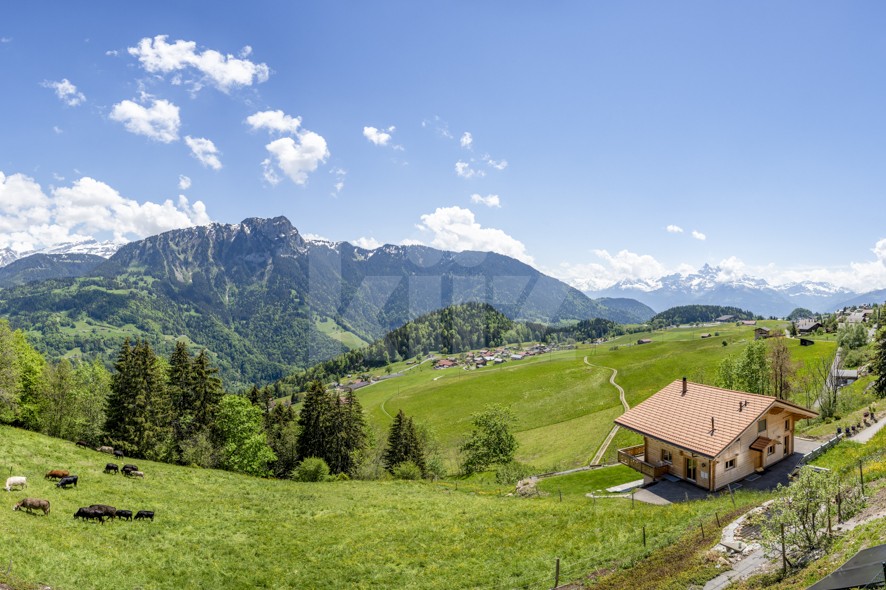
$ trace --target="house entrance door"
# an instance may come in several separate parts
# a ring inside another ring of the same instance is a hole
[[[697,461],[688,457],[686,460],[686,479],[693,481],[696,481],[697,477]]]

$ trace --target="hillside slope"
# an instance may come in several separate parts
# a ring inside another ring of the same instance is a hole
[[[549,582],[555,557],[562,558],[564,581],[600,568],[617,567],[671,542],[692,523],[727,507],[729,499],[662,507],[639,504],[632,511],[622,498],[598,503],[592,510],[584,497],[557,502],[556,497],[521,499],[498,496],[499,488],[478,486],[403,482],[345,482],[310,484],[260,479],[223,472],[137,461],[146,479],[137,480],[101,473],[108,456],[62,441],[0,425],[0,466],[30,480],[27,492],[1,493],[5,503],[0,513],[0,531],[15,531],[15,542],[0,543],[1,580],[8,564],[16,580],[47,584],[58,590],[82,588],[116,589],[122,586],[146,589],[213,588],[448,588],[538,587]],[[156,521],[88,523],[70,517],[80,507],[94,503],[108,504],[123,509],[154,509]],[[81,476],[78,489],[59,490],[41,476],[50,468],[66,468]],[[14,512],[8,508],[25,495],[51,500],[50,516]],[[640,526],[654,520],[647,549],[638,542]],[[735,495],[740,503],[754,500],[739,493]]]

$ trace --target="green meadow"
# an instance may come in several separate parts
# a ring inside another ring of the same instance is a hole
[[[718,363],[726,356],[740,353],[753,338],[754,327],[729,325],[672,328],[667,330],[626,335],[600,345],[588,345],[470,371],[459,368],[433,370],[428,362],[405,372],[403,376],[377,383],[357,392],[371,423],[384,430],[400,409],[434,432],[445,450],[451,470],[457,469],[457,447],[471,428],[471,415],[492,402],[508,406],[516,417],[514,428],[519,444],[517,459],[543,471],[576,467],[589,462],[613,426],[613,420],[623,412],[616,389],[608,382],[614,368],[618,371],[616,382],[624,388],[630,406],[636,405],[669,383],[684,376],[696,382],[715,383]],[[834,354],[834,342],[820,342],[810,347],[799,347],[799,340],[787,339],[793,360],[802,365],[820,357]],[[623,430],[617,434],[603,461],[614,462],[617,448],[639,443],[639,436]],[[785,322],[766,321],[757,323],[775,329],[784,329]],[[650,344],[636,345],[640,338],[652,339]],[[713,334],[710,338],[700,338],[705,333]]]
[[[583,494],[622,477],[606,468],[550,484],[564,488],[563,500],[556,492],[528,499],[509,497],[493,485],[465,482],[333,482],[313,484],[261,479],[224,472],[133,460],[147,475],[142,481],[101,473],[109,456],[67,442],[12,428],[0,426],[0,472],[28,476],[29,487],[25,492],[0,493],[5,505],[0,513],[4,542],[0,544],[0,581],[13,583],[16,590],[33,588],[39,582],[55,589],[132,587],[145,589],[214,588],[533,588],[551,586],[555,559],[561,558],[562,580],[575,579],[596,569],[624,567],[675,541],[688,530],[732,509],[728,495],[707,501],[659,507],[614,497],[593,502]],[[82,522],[71,517],[78,507],[99,503],[132,510],[149,509],[156,511],[155,522]],[[80,476],[78,489],[60,490],[41,476],[52,468],[65,468]],[[49,516],[11,511],[12,504],[26,496],[49,499],[53,507]],[[735,494],[740,507],[758,501],[759,495]],[[642,527],[646,525],[647,547],[642,545]]]

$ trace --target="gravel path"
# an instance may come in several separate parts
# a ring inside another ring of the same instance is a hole
[[[619,392],[619,397],[626,413],[630,408],[625,397],[625,393],[622,387],[618,385],[615,381],[617,374],[617,369],[595,365],[589,362],[586,355],[583,362],[590,367],[596,367],[610,370],[612,373],[609,381]],[[592,465],[599,465],[609,446],[619,429],[619,425],[615,425],[609,433],[601,446],[591,461]]]

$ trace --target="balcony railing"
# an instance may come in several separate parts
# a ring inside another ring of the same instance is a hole
[[[645,449],[644,445],[639,445],[618,450],[618,461],[623,464],[649,477],[658,478],[663,476],[668,473],[670,464],[665,462],[660,462],[655,464],[645,461]]]

